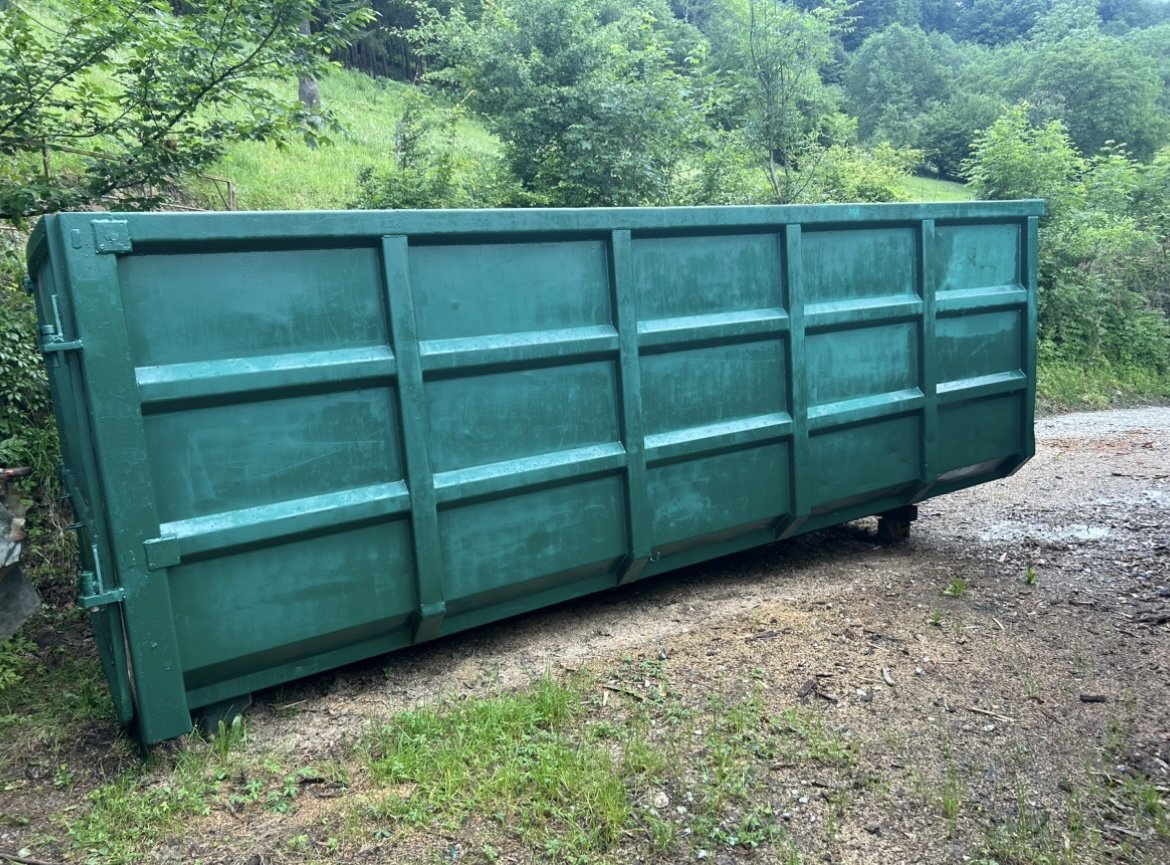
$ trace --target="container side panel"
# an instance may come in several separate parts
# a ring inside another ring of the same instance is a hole
[[[262,399],[147,415],[145,419],[150,465],[154,476],[162,520],[174,521],[403,479],[401,462],[397,412],[391,390],[382,388],[365,388],[279,399]]]
[[[410,264],[418,333],[420,340],[464,339],[494,334],[506,334],[612,324],[613,316],[608,281],[608,260],[605,242],[584,240],[568,242],[498,243],[411,247]]]
[[[805,339],[811,407],[841,402],[861,397],[902,391],[916,387],[918,383],[918,329],[914,323],[899,323],[873,327],[809,334]]]
[[[790,510],[788,469],[790,456],[788,443],[773,443],[765,446],[685,460],[654,467],[648,471],[649,498],[653,517],[653,539],[655,546],[668,553],[682,547],[724,536],[730,531],[737,534],[775,522]]]
[[[784,411],[787,404],[783,341],[778,339],[711,346],[643,356],[641,360],[643,405],[647,434],[656,434]]]
[[[130,256],[120,260],[119,269],[135,366],[158,366],[177,363],[387,344],[386,322],[380,293],[380,260],[373,249],[307,249],[295,251],[270,251]]]
[[[181,651],[189,687],[208,684],[216,678],[253,672],[264,665],[293,662],[313,653],[335,648],[353,640],[353,631],[366,635],[368,624],[383,623],[383,631],[403,622],[416,605],[413,580],[402,578],[414,572],[408,520],[399,520],[317,535],[184,564],[169,571]]]
[[[745,235],[655,238],[651,237],[636,238],[633,243],[635,297],[639,321],[679,318],[766,308],[781,307],[780,254],[774,233]]]
[[[437,380],[427,383],[430,453],[435,473],[619,441],[616,363],[596,360],[589,363],[516,369],[503,372]]]
[[[935,257],[943,277],[939,284],[941,293],[1002,286],[1017,286],[1021,284],[1020,263],[1021,227],[1017,224],[975,224],[971,225],[941,225],[936,229],[937,247]]]
[[[461,505],[440,512],[441,542],[449,608],[453,614],[474,605],[499,602],[520,594],[577,579],[614,568],[627,549],[625,494],[621,476],[602,477]]]
[[[998,397],[973,400],[940,408],[939,417],[940,444],[939,472],[947,472],[969,466],[979,465],[1006,458],[1021,451],[1024,447],[1025,431],[1023,424],[1024,394],[1016,393]]]
[[[806,305],[892,296],[912,295],[916,292],[915,255],[916,234],[912,228],[873,229],[864,230],[832,231],[810,231],[803,234],[802,248]]]
[[[1004,372],[1021,371],[1023,364],[1021,330],[1023,326],[1023,314],[1021,310],[1010,309],[1002,311],[977,313],[939,318],[936,325],[938,378],[940,382],[955,382]]]
[[[915,481],[919,473],[921,439],[919,419],[912,414],[819,433],[810,437],[809,448],[811,463],[808,470],[814,475],[813,490],[814,501],[819,505],[851,500],[878,492],[889,490]]]

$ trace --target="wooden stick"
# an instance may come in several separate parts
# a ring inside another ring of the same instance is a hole
[[[645,696],[625,687],[608,684],[604,684],[600,686],[604,689],[618,693],[624,694],[640,701],[645,701]]]
[[[968,706],[968,710],[973,712],[994,718],[1003,722],[1015,722],[1014,718],[991,711],[972,706]]]
[[[19,865],[56,865],[47,861],[24,857],[4,851],[0,851],[0,860],[4,860]]]

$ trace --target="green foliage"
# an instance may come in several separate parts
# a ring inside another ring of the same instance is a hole
[[[1042,225],[1039,264],[1040,361],[1096,368],[1097,374],[1155,382],[1170,369],[1170,323],[1167,318],[1170,263],[1166,255],[1165,191],[1169,181],[1163,157],[1150,166],[1139,165],[1123,148],[1112,146],[1085,160],[1078,154],[1058,120],[1039,127],[1029,123],[1023,105],[1010,110],[978,138],[968,168],[974,188],[982,198],[1046,197],[1051,213]]]
[[[504,142],[507,162],[521,182],[526,203],[571,206],[647,205],[668,203],[672,199],[675,176],[701,119],[691,99],[674,37],[686,31],[661,0],[621,4],[608,0],[506,0],[485,8],[482,19],[471,21],[459,9],[425,28],[425,36],[448,66],[427,79],[458,88]]]
[[[1141,176],[1133,195],[1131,206],[1133,213],[1141,225],[1164,239],[1170,236],[1170,146],[1160,150],[1148,164],[1139,167]],[[1170,302],[1163,296],[1162,306],[1170,309]]]
[[[1002,112],[1004,106],[1002,100],[996,95],[956,89],[946,101],[935,102],[913,121],[913,141],[915,146],[923,150],[923,161],[931,166],[941,178],[957,180],[963,177],[962,164],[971,157],[971,147],[979,132],[989,127]]]
[[[985,199],[1014,199],[1034,197],[1044,198],[1048,202],[1049,213],[1054,216],[1075,205],[1079,197],[1077,182],[1084,169],[1084,161],[1076,151],[1062,123],[1054,120],[1038,128],[1028,121],[1026,104],[1020,104],[1008,110],[987,129],[977,135],[972,147],[973,155],[962,167],[978,197]]]
[[[988,45],[1000,45],[1026,38],[1038,20],[1048,9],[1050,0],[974,0],[963,4],[956,24],[961,39]]]
[[[32,299],[21,290],[11,285],[12,274],[10,270],[5,285],[0,287],[0,466],[29,466],[34,468],[34,478],[50,479],[56,471],[57,445],[48,384],[43,362],[36,340],[36,322]]]
[[[772,191],[760,166],[758,155],[740,130],[712,131],[705,144],[696,169],[689,178],[690,183],[681,184],[678,203],[698,205],[737,205],[769,203],[772,199]]]
[[[357,174],[362,166],[372,166],[376,172],[391,170],[395,164],[397,124],[413,97],[421,101],[420,118],[433,128],[427,138],[441,146],[444,142],[439,120],[453,119],[458,158],[474,165],[500,162],[501,144],[480,122],[463,111],[453,110],[440,96],[425,89],[385,79],[376,79],[348,70],[333,70],[318,80],[323,104],[330,107],[343,129],[328,147],[312,147],[297,139],[282,147],[267,142],[240,142],[230,147],[222,160],[213,166],[213,173],[233,179],[240,209],[334,209],[352,206],[358,195]],[[224,205],[214,189],[197,180],[190,185],[207,207],[217,209]],[[295,99],[296,83],[289,81],[281,92]]]
[[[457,127],[460,116],[459,111],[429,106],[421,96],[412,93],[395,128],[393,163],[385,169],[367,167],[358,174],[358,195],[354,206],[369,209],[504,207],[519,197],[518,186],[499,157],[492,155],[469,155],[459,149]]]
[[[229,143],[246,140],[282,140],[297,131],[313,140],[322,139],[332,119],[275,96],[270,82],[318,74],[325,66],[327,52],[344,44],[347,33],[370,15],[366,10],[332,15],[318,22],[317,33],[302,35],[301,24],[312,17],[316,6],[311,0],[276,0],[264,3],[222,0],[183,3],[181,16],[162,0],[71,0],[57,21],[46,8],[34,13],[23,3],[12,3],[0,18],[0,217],[11,220],[84,205],[116,193],[123,206],[147,207],[159,200],[154,188],[186,173],[196,172],[220,158]],[[67,172],[54,163],[61,151],[83,150]]]
[[[1049,41],[1037,41],[1026,68],[1029,97],[1043,117],[1057,118],[1063,121],[1073,142],[1083,155],[1095,153],[1110,141],[1124,143],[1138,158],[1147,159],[1165,141],[1170,130],[1170,121],[1160,106],[1163,88],[1156,62],[1125,41],[1087,28],[1075,28]]]
[[[32,654],[36,646],[19,634],[6,640],[0,640],[0,694],[21,682],[27,669],[31,663]]]
[[[946,587],[939,593],[944,596],[959,598],[964,595],[968,587],[968,582],[964,579],[956,577],[951,579]]]
[[[884,139],[903,145],[913,144],[912,121],[930,105],[946,103],[951,94],[951,75],[935,45],[922,30],[896,24],[868,38],[851,57],[845,80],[845,90],[853,111],[859,119],[858,132],[863,140]]]
[[[723,86],[730,88],[732,96],[726,109],[738,116],[745,138],[763,161],[774,204],[802,200],[814,177],[811,169],[822,159],[826,143],[842,140],[838,93],[824,85],[820,72],[834,60],[834,37],[846,28],[847,3],[832,0],[807,13],[792,5],[764,0],[726,0],[718,5],[712,23],[712,65]]]
[[[582,852],[606,850],[618,841],[631,810],[624,786],[605,748],[573,742],[572,733],[584,709],[579,692],[546,678],[528,693],[457,703],[446,710],[425,710],[403,713],[376,733],[369,745],[370,774],[375,782],[404,790],[400,795],[388,795],[374,808],[377,819],[429,826],[436,818],[442,825],[457,826],[473,812],[490,816],[536,846],[563,845]]]
[[[910,170],[921,161],[922,151],[907,149],[900,150],[884,142],[868,150],[857,147],[830,146],[816,167],[806,200],[830,202],[886,202],[911,200],[906,185]]]

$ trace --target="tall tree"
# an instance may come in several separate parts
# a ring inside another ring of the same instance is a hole
[[[696,31],[674,17],[664,0],[503,0],[486,8],[479,21],[471,21],[457,8],[449,17],[432,23],[425,34],[446,66],[428,76],[430,82],[457,87],[503,141],[509,165],[523,183],[529,203],[569,206],[662,204],[670,201],[672,185],[700,116],[690,97],[688,81],[680,71],[685,46],[702,42]]]
[[[869,37],[852,57],[845,78],[845,86],[851,110],[859,120],[858,132],[864,141],[876,136],[898,145],[913,145],[912,121],[935,103],[947,100],[951,94],[952,80],[934,45],[921,29],[896,24]]]
[[[776,203],[797,201],[834,135],[832,127],[838,116],[839,95],[824,85],[820,71],[834,59],[835,38],[846,28],[847,2],[831,0],[809,12],[777,0],[723,0],[719,11],[718,35],[713,35],[713,61],[719,73],[739,97],[747,140],[760,154]]]
[[[16,1],[0,11],[0,218],[16,219],[87,204],[116,193],[123,206],[148,206],[157,199],[151,188],[215,162],[232,141],[282,139],[296,132],[318,138],[322,133],[310,110],[276,95],[271,83],[323,70],[328,51],[341,44],[355,23],[369,16],[361,11],[325,22],[318,33],[302,34],[301,25],[313,12],[313,0],[271,0],[260,4],[241,0],[202,0],[183,3],[183,14],[177,16],[165,0],[73,0],[62,18],[52,18],[52,9]]]
[[[1026,38],[1037,21],[1051,7],[1051,0],[974,0],[970,3],[965,0],[959,13],[957,24],[959,37],[967,41],[972,41],[993,46],[1000,45]]]
[[[1164,95],[1162,80],[1157,63],[1131,43],[1089,28],[1068,29],[1051,41],[1039,41],[1033,45],[1028,65],[1029,97],[1040,109],[1040,114],[1064,120],[1072,139],[1084,154],[1096,153],[1109,141],[1124,143],[1137,158],[1147,160],[1170,134],[1170,122],[1159,106]]]

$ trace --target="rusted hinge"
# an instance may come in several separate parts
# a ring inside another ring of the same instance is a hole
[[[80,575],[80,595],[77,603],[84,609],[91,610],[103,607],[113,603],[121,602],[125,597],[125,590],[121,587],[106,588],[103,580],[98,549],[96,544],[91,544],[91,550],[94,566],[94,571],[83,570]]]

